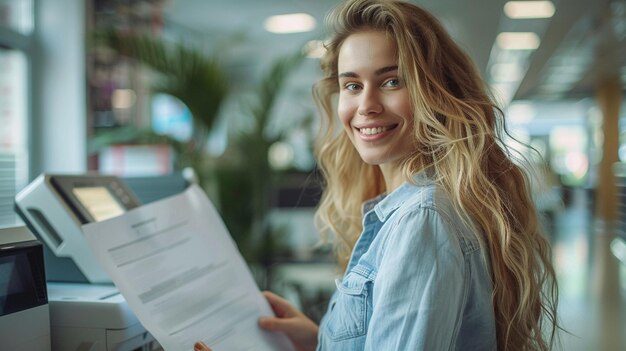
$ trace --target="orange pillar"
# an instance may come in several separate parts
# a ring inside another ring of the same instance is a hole
[[[619,78],[607,80],[599,84],[596,98],[603,117],[603,128],[604,140],[602,150],[602,159],[599,165],[596,201],[596,217],[607,222],[612,224],[618,217],[618,197],[615,177],[612,168],[614,163],[618,162],[619,134],[619,127],[618,123],[622,92]]]
[[[604,140],[602,149],[604,154],[599,165],[596,204],[596,218],[605,224],[596,228],[600,230],[593,237],[594,255],[592,279],[592,290],[599,305],[598,328],[601,332],[599,339],[598,349],[614,349],[619,342],[615,335],[622,335],[619,328],[620,322],[621,300],[619,278],[619,264],[609,249],[611,243],[616,234],[618,215],[618,196],[615,176],[613,170],[613,164],[618,161],[619,137],[619,130],[618,119],[622,95],[621,86],[619,79],[610,79],[604,81],[598,86],[596,99],[603,117],[603,128]]]

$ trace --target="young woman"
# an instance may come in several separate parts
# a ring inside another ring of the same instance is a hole
[[[314,95],[325,117],[316,155],[327,184],[316,216],[323,232],[334,234],[338,257],[345,270],[319,327],[277,295],[265,293],[277,316],[260,320],[263,329],[285,332],[299,350],[545,350],[553,346],[556,327],[556,286],[549,245],[541,231],[525,173],[512,160],[500,137],[503,115],[494,104],[470,58],[456,45],[433,15],[414,5],[400,1],[348,0],[328,16],[333,34],[322,62],[325,77],[315,86]]]

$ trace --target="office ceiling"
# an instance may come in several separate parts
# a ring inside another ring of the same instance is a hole
[[[608,77],[621,77],[623,83],[626,79],[626,0],[555,0],[556,13],[550,19],[514,20],[503,15],[504,0],[412,0],[437,15],[461,46],[472,56],[488,82],[503,89],[503,100],[507,102],[516,99],[539,99],[546,100],[575,99],[593,95],[597,84]],[[243,86],[254,81],[273,59],[300,49],[309,39],[323,39],[323,15],[339,2],[334,0],[171,0],[164,7],[166,28],[169,34],[191,40],[228,58],[226,62],[235,83]],[[313,32],[293,34],[273,34],[263,30],[263,22],[269,15],[305,12],[315,17],[318,25]],[[503,31],[534,31],[541,39],[541,45],[535,50],[512,52],[500,50],[494,44],[497,34]],[[319,74],[317,60],[309,58],[292,82],[295,90],[310,91],[310,86]],[[493,76],[493,66],[497,63],[514,63],[519,69],[503,78]]]

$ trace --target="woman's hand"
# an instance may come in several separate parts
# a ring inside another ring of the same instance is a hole
[[[316,349],[318,332],[319,328],[314,322],[293,306],[286,300],[279,296],[269,291],[264,291],[263,294],[269,303],[277,317],[261,317],[259,321],[259,326],[267,331],[282,332],[287,336],[294,345],[298,351],[312,351]],[[213,351],[207,345],[200,341],[194,344],[194,351]]]
[[[194,344],[194,351],[213,351],[208,346],[201,341],[199,341]]]
[[[305,351],[314,350],[317,346],[317,340],[319,328],[314,322],[293,306],[286,300],[279,296],[269,291],[264,291],[263,294],[269,303],[277,317],[262,317],[259,321],[259,326],[263,329],[270,331],[277,331],[285,333],[294,345],[298,351]],[[208,350],[198,349],[204,351]]]

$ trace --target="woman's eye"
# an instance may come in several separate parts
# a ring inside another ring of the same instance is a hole
[[[394,78],[387,80],[384,84],[384,86],[389,87],[396,87],[400,86],[400,82],[398,78]]]
[[[347,83],[349,84],[345,84],[344,87],[345,89],[351,91],[355,91],[359,89],[360,88],[358,84],[354,83]]]

